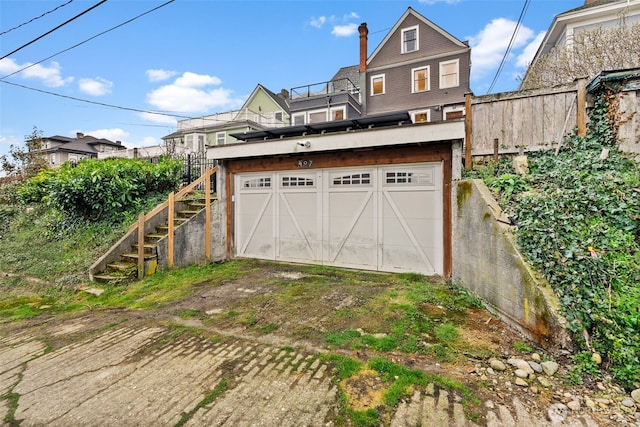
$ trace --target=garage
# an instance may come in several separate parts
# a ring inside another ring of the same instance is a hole
[[[253,132],[240,135],[244,143],[217,147],[209,153],[220,161],[219,198],[221,211],[226,217],[226,249],[228,259],[238,257],[362,269],[385,272],[410,272],[451,277],[451,182],[453,176],[459,177],[461,160],[464,122],[452,121],[414,125],[403,122],[394,126],[389,120],[384,127],[353,130],[345,128],[328,131],[311,127]]]
[[[430,275],[443,275],[443,250],[442,163],[431,162],[382,166],[331,168],[300,171],[294,170],[236,174],[234,178],[235,196],[235,240],[236,256],[280,261],[299,262],[391,272],[417,272]]]

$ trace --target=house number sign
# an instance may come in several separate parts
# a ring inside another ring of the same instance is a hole
[[[313,165],[313,160],[298,160],[297,165],[298,168],[311,168]]]

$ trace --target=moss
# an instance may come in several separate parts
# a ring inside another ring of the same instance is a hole
[[[473,186],[472,181],[468,180],[463,181],[459,181],[457,184],[457,210],[458,216],[460,216],[463,208],[467,199],[471,195]]]

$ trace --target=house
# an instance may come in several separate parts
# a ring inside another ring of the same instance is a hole
[[[555,16],[523,79],[520,88],[525,89],[533,87],[531,82],[534,78],[529,71],[533,69],[535,64],[551,52],[554,48],[571,47],[576,36],[582,32],[600,28],[604,29],[622,25],[634,25],[640,23],[640,0],[585,0],[584,5],[562,13]],[[607,65],[620,67],[620,63]],[[574,78],[581,77],[596,77],[592,76],[573,76]],[[636,66],[640,63],[635,63],[628,66]]]
[[[394,112],[408,111],[413,122],[425,122],[461,118],[464,114],[464,94],[470,92],[470,48],[468,44],[459,40],[409,7],[374,51],[368,57],[368,30],[366,22],[358,27],[360,40],[359,64],[341,68],[329,81],[296,87],[290,90],[291,97],[289,101],[293,126],[313,125],[322,122],[348,120]]]
[[[72,138],[58,135],[42,138],[43,148],[38,151],[44,155],[48,156],[50,167],[58,167],[63,163],[67,161],[76,162],[86,158],[96,158],[102,153],[116,152],[127,148],[119,141],[114,142],[103,138],[98,138],[78,132],[76,138]]]
[[[191,152],[204,152],[208,146],[224,145],[230,143],[239,142],[234,138],[230,138],[230,134],[268,128],[277,128],[290,125],[290,115],[287,101],[288,97],[287,92],[276,94],[259,83],[239,110],[213,114],[196,118],[178,121],[177,131],[162,138],[166,146],[172,146],[180,151]]]
[[[358,65],[343,67],[328,82],[291,88],[289,103],[293,125],[231,134],[245,143],[211,146],[207,156],[219,160],[218,201],[227,229],[225,233],[227,258],[244,257],[396,272],[412,272],[449,277],[452,263],[452,204],[451,181],[460,177],[462,142],[465,136],[464,111],[464,94],[469,92],[470,48],[409,7],[374,52],[367,59],[367,25],[360,25],[360,61]]]

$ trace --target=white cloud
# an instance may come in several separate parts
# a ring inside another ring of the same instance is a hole
[[[113,82],[107,80],[99,77],[95,78],[96,79],[84,78],[80,79],[78,82],[79,89],[83,92],[90,95],[97,96],[102,96],[111,93],[111,89],[113,86]]]
[[[146,73],[149,81],[152,82],[163,81],[168,79],[172,77],[178,73],[176,71],[157,69],[150,69],[146,71]]]
[[[346,21],[353,19],[358,19],[361,17],[355,12],[351,12],[343,17],[343,20]]]
[[[170,124],[176,127],[178,119],[174,117],[161,114],[145,113],[140,113],[139,116],[141,119],[157,123]]]
[[[353,23],[349,24],[343,25],[338,25],[334,26],[332,31],[331,34],[338,37],[347,37],[357,33],[357,31],[358,25]]]
[[[167,85],[162,86],[152,91],[147,94],[147,102],[159,110],[184,113],[201,113],[208,112],[212,109],[219,109],[224,108],[231,109],[242,105],[243,101],[231,98],[232,91],[228,89],[220,87],[214,88],[210,86],[219,86],[222,82],[218,77],[206,75],[201,75],[189,72],[185,72],[172,83]]]
[[[523,50],[517,58],[516,66],[522,68],[527,68],[533,59],[539,48],[546,34],[546,31],[543,31],[536,36]]]
[[[318,28],[322,28],[322,26],[326,23],[327,19],[325,16],[321,16],[317,18],[314,17],[310,19],[309,24],[314,27]]]
[[[471,76],[471,80],[478,80],[485,76],[489,71],[496,70],[500,64],[508,46],[517,23],[514,21],[503,18],[496,18],[488,24],[475,36],[469,37],[471,48],[472,61]],[[512,46],[512,50],[507,60],[511,60],[514,56],[513,49],[517,49],[526,44],[529,39],[533,36],[533,30],[521,25]]]
[[[50,87],[60,87],[70,83],[75,79],[72,77],[63,78],[61,74],[61,65],[53,60],[48,67],[41,64],[37,64],[29,63],[19,64],[9,57],[4,59],[0,60],[0,73],[3,75],[13,74],[19,70],[25,69],[16,75],[22,78],[27,79],[36,79],[41,80],[44,85]]]
[[[78,132],[84,133],[85,135],[89,135],[101,139],[107,139],[114,142],[117,141],[124,141],[131,135],[122,129],[118,128],[114,128],[112,129],[98,129],[89,131],[74,131],[69,134],[75,137]]]

